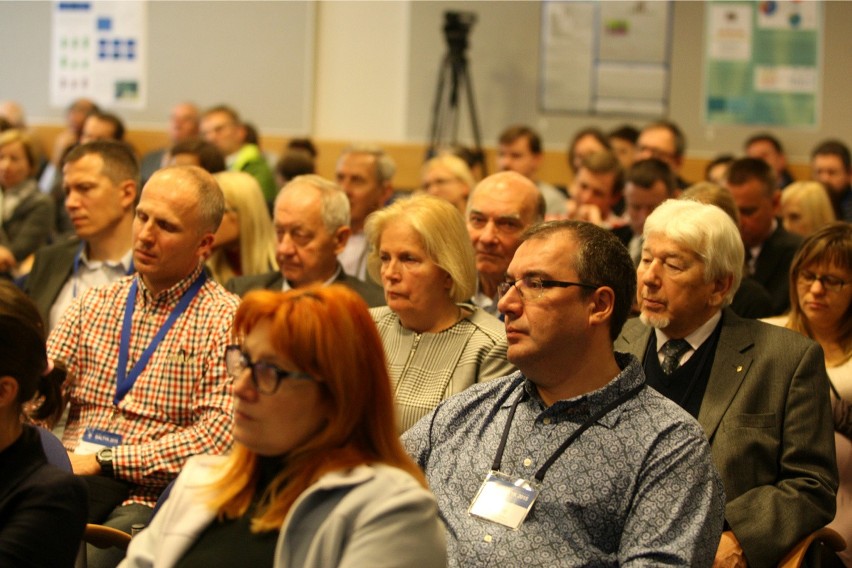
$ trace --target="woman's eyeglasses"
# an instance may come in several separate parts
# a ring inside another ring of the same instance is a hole
[[[252,382],[259,393],[266,394],[274,394],[283,380],[307,380],[314,381],[315,379],[308,374],[297,372],[285,371],[271,364],[263,362],[253,362],[245,352],[237,345],[228,345],[225,350],[225,360],[227,372],[230,377],[236,379],[245,369],[250,369]]]
[[[801,270],[798,275],[798,282],[808,287],[812,286],[815,281],[819,281],[823,288],[828,292],[837,293],[844,287],[847,282],[838,277],[829,275],[818,275],[812,272],[804,270]]]

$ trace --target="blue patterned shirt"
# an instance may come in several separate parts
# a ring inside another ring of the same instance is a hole
[[[532,383],[520,373],[475,386],[447,400],[402,436],[408,451],[424,470],[446,526],[450,566],[711,566],[721,535],[725,502],[722,484],[712,462],[709,446],[698,423],[676,405],[648,387],[610,411],[577,438],[546,472],[537,501],[518,531],[468,515],[469,506],[492,465],[511,406],[522,390],[525,394],[511,425],[500,472],[529,480],[572,432],[602,407],[645,381],[641,367],[633,355],[615,354],[622,372],[606,386],[590,393],[545,407]]]

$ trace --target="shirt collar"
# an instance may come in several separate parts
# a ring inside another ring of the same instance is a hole
[[[203,269],[203,264],[199,263],[194,270],[190,274],[179,281],[171,287],[154,296],[151,291],[147,289],[141,276],[137,273],[136,277],[139,284],[139,293],[144,303],[154,302],[167,304],[177,304],[182,296],[190,287],[198,277]]]
[[[133,253],[132,248],[128,249],[126,253],[117,261],[113,261],[109,260],[105,261],[94,261],[88,259],[86,247],[83,247],[80,257],[81,262],[88,270],[95,270],[104,265],[113,268],[119,268],[123,269],[125,273],[129,272],[132,265]]]
[[[342,270],[342,266],[338,263],[337,267],[333,275],[321,285],[326,286],[333,284],[338,278]],[[282,291],[288,291],[294,288],[290,284],[285,277],[282,284]]]
[[[692,350],[698,350],[703,343],[708,339],[715,329],[721,317],[722,312],[720,309],[704,323],[691,333],[684,338],[689,344]],[[662,330],[655,328],[656,339],[657,343],[657,353],[661,350],[663,345],[671,338],[665,334]]]

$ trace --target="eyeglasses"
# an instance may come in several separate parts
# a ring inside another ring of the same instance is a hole
[[[525,277],[520,279],[512,281],[508,280],[498,284],[498,293],[501,298],[513,287],[517,289],[521,298],[526,298],[537,299],[541,297],[545,289],[557,287],[564,288],[575,286],[595,290],[598,286],[586,283],[571,282],[567,281],[545,280],[538,277]]]
[[[282,381],[291,379],[296,380],[316,380],[306,373],[285,371],[271,364],[263,362],[253,362],[248,356],[238,345],[228,345],[225,350],[225,360],[227,372],[230,377],[236,379],[245,369],[250,369],[252,382],[258,392],[267,395],[275,393]]]
[[[496,232],[505,235],[514,235],[523,231],[524,225],[520,219],[513,217],[490,217],[474,212],[469,214],[468,223],[472,228],[479,230],[483,229],[488,225],[489,221],[493,220],[494,226]]]
[[[848,283],[841,278],[829,275],[818,275],[812,272],[804,270],[801,270],[798,275],[798,282],[808,287],[812,286],[815,281],[819,281],[822,286],[826,291],[836,293],[837,293]]]

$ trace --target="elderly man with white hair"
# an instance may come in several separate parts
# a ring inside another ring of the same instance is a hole
[[[637,299],[642,316],[627,323],[615,344],[616,350],[632,353],[641,360],[649,384],[696,416],[710,442],[714,460],[724,483],[727,500],[725,514],[726,526],[716,558],[727,566],[774,566],[800,540],[833,519],[837,479],[828,383],[820,346],[798,334],[757,321],[740,318],[727,307],[741,281],[745,251],[736,225],[720,208],[695,202],[670,200],[658,207],[645,221],[642,255],[638,269]]]

